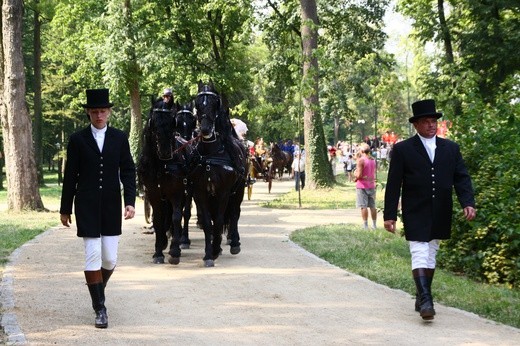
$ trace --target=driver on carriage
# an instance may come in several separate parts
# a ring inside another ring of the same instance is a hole
[[[163,93],[162,97],[157,99],[154,103],[154,107],[152,108],[161,109],[166,109],[170,110],[172,109],[174,104],[173,97],[173,93],[171,88],[165,88],[163,92]]]
[[[263,138],[259,137],[258,137],[255,142],[254,148],[255,152],[255,156],[260,166],[264,166],[264,162],[266,159],[267,150],[266,149]]]

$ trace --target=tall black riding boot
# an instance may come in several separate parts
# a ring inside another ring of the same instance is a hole
[[[420,301],[419,308],[420,316],[425,320],[430,320],[434,319],[435,311],[433,305],[433,301],[430,288],[431,282],[427,276],[427,270],[429,269],[423,268],[413,269],[413,275],[417,290],[419,294]]]
[[[427,269],[426,270],[426,275],[428,279],[428,286],[431,293],[431,285],[433,280],[435,269],[436,268],[431,269],[429,268]],[[415,307],[415,311],[419,312],[420,310],[420,296],[417,290],[416,291],[416,296]]]
[[[95,321],[95,328],[107,328],[108,324],[108,320],[107,313],[105,305],[104,285],[101,270],[97,271],[85,271],[85,275],[87,282],[87,284],[92,301],[92,306],[96,314]]]

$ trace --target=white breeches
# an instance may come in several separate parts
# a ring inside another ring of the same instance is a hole
[[[440,243],[440,239],[435,239],[428,242],[409,241],[409,245],[410,249],[411,257],[412,270],[419,268],[435,269],[436,265],[436,255],[439,248]]]
[[[111,270],[115,268],[117,262],[117,258],[119,239],[120,236],[102,236],[99,238],[90,238],[84,237],[85,263],[85,271],[93,271],[100,270],[102,266],[104,269]]]

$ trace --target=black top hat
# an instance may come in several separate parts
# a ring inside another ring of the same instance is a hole
[[[86,91],[87,103],[82,105],[85,108],[111,108],[114,104],[109,102],[109,89],[87,89]]]
[[[438,118],[442,117],[442,113],[436,112],[435,101],[431,99],[424,100],[418,101],[412,104],[413,117],[409,117],[409,122],[412,123],[418,119],[424,117],[434,117]]]

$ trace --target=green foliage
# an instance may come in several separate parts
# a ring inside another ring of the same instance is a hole
[[[496,108],[475,100],[467,110],[464,118],[457,119],[455,125],[459,142],[474,184],[477,207],[477,219],[468,225],[459,215],[455,215],[452,238],[440,252],[441,263],[451,270],[463,272],[468,275],[493,283],[506,283],[515,287],[520,287],[520,203],[520,174],[518,170],[518,162],[520,162],[520,145],[516,139],[520,130],[519,116],[520,108],[519,103],[511,103],[510,94],[506,94],[502,99],[498,99]]]
[[[356,209],[356,186],[354,182],[348,182],[344,174],[339,174],[335,176],[335,184],[330,188],[324,188],[312,190],[304,189],[299,196],[298,191],[291,191],[272,200],[264,203],[263,206],[278,209],[291,209],[300,207],[300,199],[302,209]],[[378,188],[376,192],[376,208],[382,208],[384,197],[384,190]],[[386,182],[386,173],[383,171],[378,171],[378,181]]]

